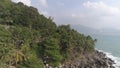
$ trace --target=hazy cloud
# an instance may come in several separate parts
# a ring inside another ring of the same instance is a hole
[[[64,6],[65,4],[61,2],[56,3],[60,6]]]
[[[89,8],[90,9],[97,10],[107,13],[112,14],[116,14],[120,13],[120,9],[119,8],[110,6],[101,1],[99,2],[92,2],[88,1],[84,3],[83,2],[83,6]]]
[[[22,2],[26,5],[31,6],[31,0],[11,0],[14,2]]]
[[[47,0],[37,0],[39,1],[39,5],[43,7],[47,7],[48,5],[47,4]]]

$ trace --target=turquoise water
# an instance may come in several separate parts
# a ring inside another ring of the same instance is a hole
[[[97,41],[95,47],[97,48],[95,49],[102,50],[105,54],[106,52],[107,56],[114,60],[116,64],[115,63],[116,68],[120,68],[120,36],[116,35],[118,36],[103,35],[93,35],[93,38],[95,38],[99,40]]]

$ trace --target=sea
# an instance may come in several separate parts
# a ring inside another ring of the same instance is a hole
[[[115,68],[120,68],[120,35],[92,35],[93,38],[98,40],[97,41],[95,44],[95,48],[100,51],[105,53],[107,57],[112,58],[110,59],[114,60],[115,64],[114,63]]]

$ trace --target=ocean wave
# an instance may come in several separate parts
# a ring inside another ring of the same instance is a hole
[[[96,49],[97,51],[102,52],[107,55],[106,56],[106,57],[111,58],[115,63],[113,66],[116,68],[120,68],[120,57],[115,57],[117,56],[112,55],[112,53],[106,52],[105,51]]]

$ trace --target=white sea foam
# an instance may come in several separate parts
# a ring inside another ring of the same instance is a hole
[[[104,52],[102,53],[106,54],[106,57],[111,58],[115,63],[113,66],[116,68],[120,68],[120,57],[117,57],[113,55],[110,53],[106,52],[102,50],[100,50],[96,49],[100,52]]]

